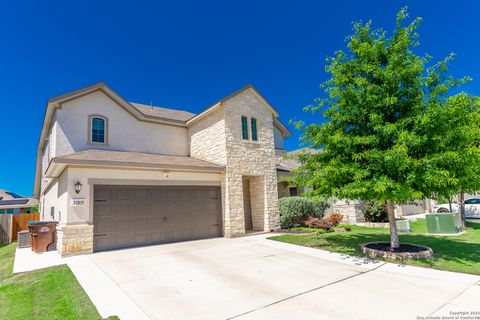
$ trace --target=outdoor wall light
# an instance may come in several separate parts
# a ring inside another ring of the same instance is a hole
[[[75,187],[75,191],[77,194],[80,193],[82,187],[82,183],[78,180],[77,181],[74,185]]]
[[[167,180],[169,178],[170,174],[170,172],[169,171],[165,171],[164,174],[164,176]]]

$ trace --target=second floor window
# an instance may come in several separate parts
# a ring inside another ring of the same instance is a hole
[[[241,118],[242,130],[242,137],[244,140],[248,140],[249,139],[248,128],[248,120],[246,116],[242,116]]]
[[[91,116],[90,119],[90,143],[106,144],[107,127],[107,123],[106,119],[100,116]]]
[[[257,120],[255,118],[251,118],[251,131],[252,141],[258,141],[257,126]]]

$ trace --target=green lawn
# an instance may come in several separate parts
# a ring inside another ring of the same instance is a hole
[[[457,236],[434,236],[426,234],[427,230],[425,219],[419,219],[412,225],[413,233],[400,235],[400,242],[405,243],[420,244],[430,247],[434,250],[435,256],[433,259],[423,260],[403,260],[402,263],[430,268],[474,274],[480,275],[480,223],[467,223],[469,228],[464,234]],[[367,242],[376,241],[389,241],[389,230],[381,228],[371,228],[356,226],[352,226],[351,232],[337,232],[312,235],[297,235],[287,234],[270,237],[269,239],[284,242],[327,250],[350,255],[362,256],[364,254],[360,250],[360,245]]]
[[[16,245],[12,244],[4,246],[0,245],[0,319],[18,320],[37,319],[101,319],[100,315],[78,282],[68,266],[64,265],[16,275],[12,275],[13,263]]]

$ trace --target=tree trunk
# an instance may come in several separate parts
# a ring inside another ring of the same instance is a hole
[[[460,204],[460,214],[461,218],[462,228],[465,229],[465,202],[464,191],[461,191],[459,196]]]
[[[386,205],[387,203],[387,209],[390,228],[390,247],[392,251],[394,251],[400,247],[396,224],[394,209],[394,204],[391,200],[387,200]]]
[[[449,197],[448,203],[449,201],[449,208],[450,212],[452,212],[453,214],[452,203],[452,202],[450,198]]]

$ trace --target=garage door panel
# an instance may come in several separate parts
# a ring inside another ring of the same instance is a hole
[[[95,190],[95,197],[94,195],[95,200],[108,200],[112,199],[112,193],[111,195],[112,190],[106,189],[101,189],[99,190]]]
[[[130,227],[130,221],[126,220],[119,220],[121,221],[116,221],[112,223],[116,226],[115,227],[114,231],[117,232],[124,232],[129,231]]]
[[[118,216],[123,216],[121,215],[128,216],[129,216],[131,211],[129,203],[123,204],[113,203],[107,208],[111,208],[112,211]]]
[[[140,245],[215,237],[221,235],[221,214],[220,191],[219,187],[171,187],[159,186],[155,187],[115,186],[97,186],[94,192],[95,203],[94,208],[94,233],[102,235],[94,238],[94,251],[103,250]]]
[[[95,224],[96,233],[100,233],[101,234],[111,232],[115,231],[114,230],[114,228],[113,221],[110,221],[106,220],[108,221],[97,221],[96,226]]]
[[[116,189],[113,193],[113,199],[118,201],[123,200],[127,200],[127,202],[130,198],[129,190],[127,189]]]
[[[151,234],[151,241],[154,243],[158,243],[166,241],[165,236],[163,232],[156,232]]]
[[[107,217],[111,215],[111,207],[109,206],[103,205],[99,205],[101,206],[97,206],[97,210],[96,213],[98,217],[106,216]]]

